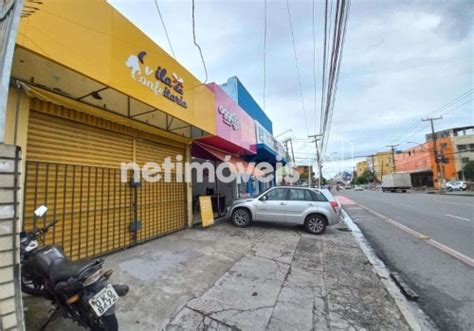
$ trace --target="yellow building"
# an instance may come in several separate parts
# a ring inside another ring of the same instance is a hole
[[[54,217],[58,222],[45,238],[45,244],[61,245],[70,259],[74,260],[100,255],[125,248],[187,227],[192,219],[192,186],[180,181],[175,170],[169,180],[139,182],[132,178],[132,171],[121,174],[121,163],[134,162],[139,168],[150,162],[161,165],[165,159],[190,161],[190,145],[195,138],[216,134],[214,96],[208,88],[105,1],[88,0],[74,1],[44,0],[31,14],[23,15],[20,23],[13,62],[6,118],[5,143],[20,146],[22,154],[21,177],[23,228],[31,230],[34,208],[41,204],[48,204],[48,221]]]
[[[368,164],[367,160],[363,160],[365,161],[361,161],[356,164],[356,172],[358,177],[362,176],[363,173],[368,170]]]
[[[394,172],[394,164],[391,151],[386,151],[388,152],[377,152],[373,157],[373,168],[375,172],[376,178],[381,181],[384,174],[385,175],[390,174]]]

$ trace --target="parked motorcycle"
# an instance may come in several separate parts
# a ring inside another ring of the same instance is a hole
[[[40,246],[39,242],[43,243],[46,232],[58,222],[54,221],[42,228],[37,227],[38,219],[46,215],[47,206],[39,206],[34,213],[33,231],[21,233],[20,247],[21,263],[21,283],[23,292],[35,296],[42,297],[51,301],[55,309],[41,329],[45,329],[49,323],[59,317],[72,319],[80,325],[94,331],[118,331],[118,324],[115,312],[115,305],[119,298],[127,294],[129,287],[125,285],[112,285],[107,283],[113,271],[111,270],[104,271],[102,267],[105,260],[101,259],[90,260],[86,259],[72,262],[68,260],[60,247],[51,245]]]

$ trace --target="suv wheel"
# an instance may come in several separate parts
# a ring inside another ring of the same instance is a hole
[[[305,228],[309,233],[319,235],[324,233],[326,229],[326,220],[324,216],[317,214],[312,214],[307,217],[304,224]]]
[[[233,225],[237,226],[238,227],[247,227],[251,220],[251,216],[248,210],[241,208],[240,209],[236,209],[232,214],[231,220],[232,220]]]

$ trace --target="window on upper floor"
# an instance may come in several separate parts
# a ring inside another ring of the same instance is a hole
[[[467,150],[467,145],[457,145],[457,147],[459,151],[463,151]]]

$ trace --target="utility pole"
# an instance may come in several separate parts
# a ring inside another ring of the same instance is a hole
[[[393,169],[393,173],[396,173],[396,169],[395,156],[395,147],[396,147],[400,144],[397,144],[393,145],[386,145],[386,147],[390,147],[391,148],[392,156]]]
[[[292,161],[294,165],[296,161],[295,160],[293,147],[292,142],[292,138],[288,138],[281,142],[285,145],[285,148],[289,157],[291,157],[291,161]],[[288,147],[288,142],[290,145],[290,147]],[[291,153],[290,151],[291,148]]]
[[[292,138],[289,138],[290,145],[291,151],[291,155],[294,167],[295,165],[296,167],[296,162],[294,154],[294,151],[292,143]]]
[[[372,155],[374,154],[370,155],[371,161],[371,165],[373,177],[372,181],[374,185],[375,188],[376,176],[377,178],[375,171],[375,164],[374,155]]]
[[[437,137],[435,133],[434,125],[433,121],[443,119],[443,116],[439,116],[441,117],[422,118],[423,123],[424,122],[429,121],[431,125],[432,136],[433,144],[433,151],[435,159],[436,167],[438,182],[438,187],[439,191],[443,191],[444,188],[443,185],[444,180],[440,165],[440,158],[438,154],[437,145]]]
[[[0,2],[0,86],[0,143],[4,143],[5,121],[8,93],[14,52],[19,24],[23,7],[23,0],[9,0]]]
[[[288,142],[289,140],[287,139],[281,142],[284,144],[286,152],[288,156],[290,155],[288,146]]]
[[[315,135],[309,135],[308,138],[313,138],[314,140],[316,151],[317,162],[319,175],[318,188],[321,188],[322,176],[322,168],[320,152],[318,146],[318,141],[322,140],[321,139],[322,134],[319,134]]]
[[[295,158],[294,153],[292,142],[292,138],[290,137],[281,142],[285,145],[286,152],[291,162],[290,164],[292,164],[292,167],[296,167],[296,162]],[[288,144],[289,142],[290,146],[289,148]],[[293,184],[294,183],[289,184],[292,186]],[[291,152],[290,154],[290,150],[291,148]]]

